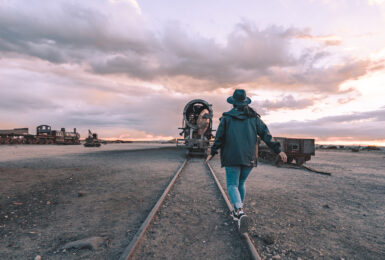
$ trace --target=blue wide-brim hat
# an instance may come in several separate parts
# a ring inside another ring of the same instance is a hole
[[[251,99],[250,98],[246,96],[246,91],[243,89],[236,89],[233,94],[234,95],[227,98],[227,102],[234,105],[247,105],[251,103]]]

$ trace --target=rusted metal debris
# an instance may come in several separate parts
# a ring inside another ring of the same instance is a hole
[[[97,133],[92,133],[89,129],[88,132],[88,136],[85,140],[86,142],[84,144],[85,147],[100,147],[102,142],[98,138],[98,137]]]
[[[274,137],[273,139],[281,144],[281,150],[286,153],[287,157],[287,163],[291,163],[295,161],[297,166],[302,166],[305,162],[310,160],[312,155],[315,155],[315,146],[314,139],[284,138],[286,137]],[[277,159],[277,155],[272,151],[267,146],[263,141],[260,141],[258,152],[259,159],[260,158],[277,164],[281,163]]]

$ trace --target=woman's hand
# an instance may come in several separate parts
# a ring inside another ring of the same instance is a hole
[[[287,154],[286,156],[285,152],[280,152],[279,155],[282,161],[285,163],[287,162]]]
[[[206,163],[208,163],[208,161],[209,161],[214,157],[210,154],[209,154],[206,159]]]

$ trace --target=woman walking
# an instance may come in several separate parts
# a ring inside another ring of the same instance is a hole
[[[248,227],[248,219],[243,210],[243,204],[246,192],[245,185],[246,180],[253,167],[257,164],[256,156],[257,139],[257,135],[285,162],[287,161],[287,157],[285,153],[281,151],[279,142],[274,142],[267,127],[256,112],[252,108],[248,106],[251,102],[250,98],[246,96],[245,90],[241,89],[236,89],[231,97],[227,98],[227,102],[233,105],[233,109],[224,113],[220,120],[213,146],[211,148],[211,154],[207,157],[206,162],[210,161],[218,152],[220,148],[221,163],[222,167],[225,167],[227,188],[230,199],[233,206],[232,216],[238,223],[241,233],[246,232]]]

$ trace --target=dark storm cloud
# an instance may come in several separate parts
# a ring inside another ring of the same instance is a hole
[[[84,1],[74,3],[70,1],[43,1],[38,5],[27,5],[22,1],[0,2],[0,50],[22,53],[48,60],[52,62],[71,62],[76,61],[81,62],[99,54],[105,55],[116,52],[133,52],[140,54],[149,51],[144,41],[150,41],[151,37],[144,28],[140,28],[136,22],[140,22],[140,18],[132,7],[122,3],[125,13],[130,18],[120,17],[124,22],[114,21],[112,14],[122,15],[117,9],[106,1],[96,0],[98,1]],[[124,26],[127,31],[123,33],[117,26]]]
[[[371,62],[363,60],[346,59],[338,64],[325,67],[317,66],[319,61],[333,57],[323,46],[303,49],[299,55],[293,55],[293,48],[297,40],[303,38],[314,38],[308,29],[286,28],[272,26],[262,29],[247,21],[240,22],[228,36],[225,43],[221,44],[213,39],[203,37],[176,23],[169,23],[162,31],[155,33],[150,31],[143,17],[128,3],[113,3],[99,0],[78,2],[64,1],[44,1],[39,5],[27,5],[22,1],[0,2],[0,51],[4,53],[17,53],[37,57],[55,63],[76,63],[89,65],[94,73],[105,74],[122,74],[145,81],[151,81],[181,92],[192,92],[204,89],[211,90],[218,88],[231,88],[238,84],[246,83],[253,87],[269,87],[273,88],[322,92],[339,92],[339,86],[345,81],[358,78],[383,65],[374,66]]]
[[[347,138],[354,137],[354,138],[370,140],[385,139],[385,132],[383,131],[385,119],[385,107],[382,107],[381,109],[363,112],[357,112],[346,115],[324,117],[316,120],[300,121],[292,121],[281,123],[275,123],[271,124],[271,129],[274,129],[274,133],[283,133],[291,135],[308,136],[315,136],[321,138],[326,138],[331,136],[336,137]]]

